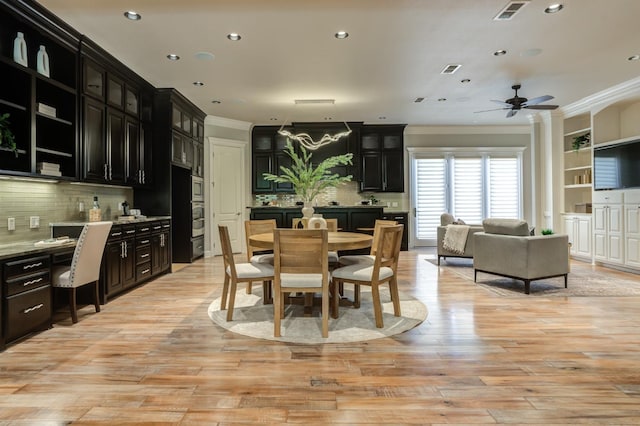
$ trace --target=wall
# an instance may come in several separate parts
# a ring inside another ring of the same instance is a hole
[[[38,240],[49,238],[50,234],[49,222],[80,221],[88,220],[88,210],[93,205],[93,196],[98,196],[103,219],[112,219],[121,214],[118,209],[119,203],[126,200],[132,208],[136,208],[133,202],[133,193],[131,188],[102,186],[96,185],[47,182],[40,179],[26,179],[1,177],[0,182],[0,245],[27,240]],[[29,229],[30,216],[40,216],[40,227],[36,229]],[[7,217],[15,217],[15,231],[8,231],[7,222]],[[79,212],[79,202],[84,202],[85,212]]]

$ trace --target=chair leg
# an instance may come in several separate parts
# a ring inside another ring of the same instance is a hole
[[[263,281],[263,304],[271,304],[273,303],[272,286],[272,282],[270,281]]]
[[[389,282],[390,292],[391,297],[393,304],[394,312],[394,316],[398,317],[401,316],[401,312],[399,296],[397,281],[394,275]]]
[[[354,284],[354,300],[353,304],[354,308],[360,308],[360,285],[356,284]]]
[[[76,288],[74,287],[70,289],[69,298],[69,302],[72,320],[74,324],[78,322],[77,314],[76,295]]]
[[[282,298],[283,296],[279,290],[274,296],[274,305],[273,303],[274,309],[274,337],[281,337],[281,306],[283,302]]]
[[[328,288],[324,288],[322,292],[322,334],[323,338],[328,338],[328,330],[329,308],[329,295]]]
[[[94,291],[93,289],[94,295],[94,304],[96,312],[100,312],[99,292],[99,281],[95,281],[94,286]]]
[[[222,310],[226,309],[229,285],[229,279],[230,279],[229,275],[225,273],[225,277],[223,285],[222,293],[221,298],[220,309]]]
[[[378,284],[374,282],[371,286],[372,292],[372,300],[374,311],[376,326],[378,328],[383,328],[382,310]]]
[[[525,292],[526,295],[530,294],[530,284],[531,280],[524,280]]]
[[[339,293],[338,289],[340,281],[330,281],[331,299],[331,314],[332,318],[336,319],[338,318],[339,302]]]
[[[568,288],[568,274],[565,274],[564,277],[564,282],[565,288]]]
[[[227,312],[227,321],[232,321],[234,307],[235,301],[235,297],[237,289],[237,283],[233,280],[232,280],[229,293],[229,306]]]
[[[252,281],[249,281],[246,286],[246,294],[251,294],[252,292]]]
[[[437,265],[440,266],[440,261],[441,257],[442,256],[438,255],[437,260]]]

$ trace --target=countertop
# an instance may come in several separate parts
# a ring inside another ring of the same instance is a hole
[[[324,209],[353,209],[382,208],[384,213],[407,213],[407,211],[397,207],[388,207],[384,205],[326,205],[324,206],[313,206],[315,210],[315,208]],[[272,209],[295,210],[300,210],[302,206],[247,206],[248,209]]]
[[[20,256],[27,255],[50,254],[59,251],[65,251],[75,247],[76,243],[76,240],[71,240],[68,242],[60,245],[45,247],[35,246],[36,241],[27,241],[3,245],[0,246],[0,261]]]
[[[171,216],[148,216],[148,217],[130,220],[113,220],[112,223],[116,225],[135,223],[141,223],[154,221],[161,220],[167,220],[171,219]],[[64,226],[84,226],[89,221],[67,221],[65,222],[55,222],[49,223],[49,227]]]

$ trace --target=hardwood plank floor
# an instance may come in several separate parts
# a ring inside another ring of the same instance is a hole
[[[79,322],[73,326],[67,312],[59,313],[55,327],[9,347],[0,354],[0,424],[203,424],[405,424],[640,424],[640,297],[502,298],[424,260],[431,251],[401,252],[400,289],[421,299],[430,310],[426,322],[399,336],[358,343],[322,345],[294,345],[248,338],[219,328],[207,316],[207,306],[220,293],[223,275],[220,257],[204,259],[110,301],[97,315],[89,305],[79,311]],[[634,280],[640,276],[611,272]]]

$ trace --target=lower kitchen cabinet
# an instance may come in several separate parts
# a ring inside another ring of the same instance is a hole
[[[51,271],[50,254],[26,257],[20,257],[6,261],[2,266],[2,301],[0,311],[2,338],[0,342],[0,347],[7,343],[17,340],[34,331],[50,328],[52,313],[52,303],[50,277]]]
[[[163,221],[152,225],[151,246],[151,274],[154,275],[164,272],[170,269],[171,265],[171,256],[170,227],[171,229],[170,221]]]
[[[403,234],[401,244],[401,251],[408,251],[408,241],[409,229],[408,212],[395,212],[393,213],[383,213],[383,220],[393,220],[400,224],[404,225]]]
[[[136,265],[135,238],[136,228],[132,223],[127,225],[114,225],[111,230],[105,249],[105,253],[103,257],[103,261],[101,285],[101,303],[106,303],[107,299],[124,290],[132,286],[136,283]]]

